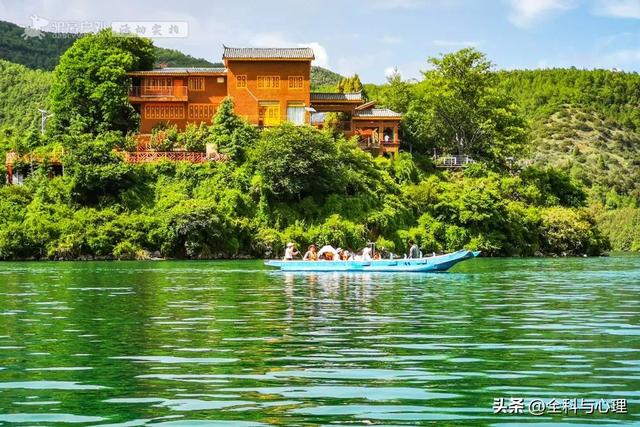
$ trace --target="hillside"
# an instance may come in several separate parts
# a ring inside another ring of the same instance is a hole
[[[34,69],[53,70],[57,64],[60,56],[69,48],[78,37],[78,34],[59,34],[47,32],[42,32],[43,38],[34,37],[23,39],[25,29],[11,22],[0,21],[0,58]],[[221,66],[221,63],[213,63],[205,59],[191,56],[174,49],[156,47],[157,63],[175,67],[202,67]]]
[[[532,135],[531,160],[538,165],[551,165],[569,171],[571,175],[584,183],[587,187],[591,187],[595,196],[605,202],[607,194],[613,190],[620,195],[640,196],[640,134],[609,120],[601,114],[584,107],[564,106],[561,110],[534,124]]]
[[[638,108],[640,101],[640,76],[635,73],[625,73],[603,70],[580,70],[572,69],[524,70],[499,73],[502,85],[515,99],[531,124],[531,144],[529,158],[535,164],[556,166],[568,172],[591,189],[592,196],[605,204],[607,196],[614,197],[612,190],[618,195],[640,200],[640,112]]]
[[[0,108],[0,124],[4,128],[13,128],[24,130],[33,125],[39,125],[40,114],[37,108],[44,108],[51,84],[52,72],[37,70],[32,70],[24,66],[6,61],[0,60]]]
[[[323,90],[324,91],[333,91],[337,90],[336,87],[343,76],[328,69],[317,66],[312,66],[311,71],[311,89],[317,91]]]
[[[45,33],[43,38],[33,37],[26,39],[22,37],[25,31],[25,29],[15,24],[3,21],[0,21],[0,58],[35,69],[52,70],[58,62],[59,57],[71,46],[75,39],[74,35]]]

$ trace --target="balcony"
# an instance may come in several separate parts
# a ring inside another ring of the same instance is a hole
[[[466,155],[434,155],[433,159],[435,164],[437,168],[456,169],[460,169],[468,167],[471,164],[475,162],[470,156]]]
[[[153,101],[188,101],[188,90],[187,86],[130,86],[128,94],[130,102]]]
[[[380,141],[375,138],[368,137],[360,139],[359,143],[359,147],[364,150],[371,151],[377,151],[383,153],[395,153],[399,152],[400,144],[400,140],[394,140]]]

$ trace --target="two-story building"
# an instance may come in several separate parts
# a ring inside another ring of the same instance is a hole
[[[314,58],[313,50],[309,48],[231,48],[225,46],[223,56],[224,68],[163,68],[129,73],[133,82],[128,98],[139,112],[141,119],[139,132],[143,137],[160,123],[175,123],[181,130],[189,123],[209,122],[224,98],[229,96],[233,99],[236,113],[255,125],[263,127],[274,126],[285,120],[300,125],[307,124],[321,126],[323,113],[340,111],[346,119],[340,125],[348,136],[359,135],[363,148],[372,149],[382,153],[397,153],[399,146],[398,125],[402,115],[384,108],[377,108],[373,102],[365,102],[360,93],[311,93],[311,63]]]

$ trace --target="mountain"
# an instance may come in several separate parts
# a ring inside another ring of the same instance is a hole
[[[25,37],[26,29],[10,22],[0,21],[0,58],[35,69],[52,70],[57,64],[60,57],[73,43],[81,35],[76,34],[41,32],[41,37]],[[210,67],[221,66],[221,63],[214,63],[202,58],[197,58],[183,53],[178,50],[156,47],[157,63],[175,67]]]
[[[531,140],[529,160],[539,165],[553,165],[565,170],[592,190],[592,195],[601,201],[618,196],[630,197],[640,201],[640,93],[640,74],[606,70],[581,70],[574,68],[560,69],[507,71],[498,73],[501,86],[512,95],[531,124]]]
[[[328,69],[317,66],[312,66],[311,71],[311,89],[315,91],[336,91],[338,83],[343,77],[343,76]]]
[[[165,64],[171,67],[222,67],[223,63],[217,62],[213,63],[203,58],[197,58],[174,49],[171,49],[156,47],[157,64]]]
[[[42,38],[36,36],[25,38],[26,30],[18,25],[0,20],[0,58],[35,69],[52,70],[58,62],[59,58],[75,40],[75,35],[67,34],[42,33]]]

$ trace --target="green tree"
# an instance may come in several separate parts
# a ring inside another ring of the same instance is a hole
[[[456,52],[428,60],[434,69],[424,73],[424,80],[417,85],[414,99],[410,106],[407,120],[414,122],[407,127],[412,136],[422,142],[422,148],[435,147],[444,151],[470,155],[477,159],[485,160],[493,164],[504,165],[507,156],[514,156],[527,140],[527,124],[512,101],[504,92],[498,89],[495,73],[491,70],[492,64],[482,53],[472,48],[466,48]]]
[[[252,146],[258,137],[259,133],[256,127],[252,126],[243,119],[235,114],[233,101],[230,97],[226,97],[220,105],[213,119],[213,124],[211,128],[212,137],[212,141],[216,146],[219,152],[229,155],[232,159],[239,160],[243,160],[247,149]]]
[[[73,181],[73,196],[79,203],[92,205],[101,202],[111,202],[118,201],[120,192],[131,186],[135,179],[132,170],[132,166],[124,162],[122,158],[113,149],[122,143],[123,137],[116,132],[110,132],[94,137],[89,134],[75,136],[74,149],[70,150],[63,160],[65,165],[65,171]]]
[[[113,34],[110,29],[105,29],[96,34],[87,35],[77,40],[62,56],[54,71],[54,77],[50,95],[50,106],[53,113],[51,125],[55,133],[63,133],[72,124],[79,121],[83,132],[95,134],[106,131],[115,130],[126,132],[137,127],[138,114],[128,101],[127,92],[130,81],[127,75],[129,71],[150,69],[154,61],[154,49],[150,40],[132,36],[118,36]]]
[[[393,72],[387,77],[387,83],[382,87],[381,100],[382,104],[395,111],[405,113],[412,99],[412,95],[411,84],[402,80],[402,76],[396,67]]]
[[[295,126],[286,122],[277,127],[264,131],[251,154],[250,158],[261,178],[263,186],[278,200],[291,200],[300,199],[305,196],[324,193],[332,191],[338,172],[335,159],[337,154],[336,145],[332,137],[328,134],[306,126]]]
[[[363,92],[363,97],[366,98],[366,95],[364,91],[364,87],[360,79],[358,74],[354,74],[353,76],[340,79],[337,86],[338,92],[347,93],[359,92]]]

